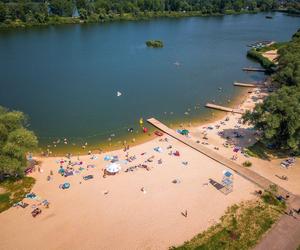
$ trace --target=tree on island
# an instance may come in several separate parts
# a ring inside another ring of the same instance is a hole
[[[38,143],[37,138],[33,132],[25,128],[25,126],[27,123],[27,118],[22,112],[16,111],[10,111],[5,108],[0,106],[0,180],[2,180],[6,177],[22,177],[27,164],[26,155],[27,152],[37,147]]]
[[[164,46],[162,41],[160,40],[148,40],[147,42],[146,40],[146,44],[148,47],[157,48],[163,48]]]

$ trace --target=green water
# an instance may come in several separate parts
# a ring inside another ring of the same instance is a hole
[[[0,36],[0,104],[7,107],[24,111],[30,116],[30,128],[34,130],[39,137],[41,146],[52,144],[53,140],[68,138],[68,146],[75,144],[80,147],[85,142],[95,145],[108,143],[108,138],[112,138],[112,145],[122,139],[135,137],[142,132],[138,130],[140,117],[146,118],[155,117],[168,124],[180,121],[199,120],[210,114],[203,106],[207,101],[215,100],[219,104],[225,103],[239,93],[239,89],[231,84],[235,81],[261,80],[264,76],[260,73],[247,74],[241,71],[241,67],[255,65],[256,63],[246,58],[247,44],[260,40],[287,41],[299,26],[299,18],[292,17],[277,13],[273,19],[266,19],[264,14],[215,17],[201,17],[174,19],[162,19],[134,22],[117,22],[106,24],[72,25],[1,31]],[[145,41],[151,39],[162,39],[165,45],[164,49],[153,49],[145,47]],[[133,135],[126,130],[131,127],[135,129]],[[121,96],[117,97],[117,91],[122,92]],[[177,61],[181,66],[174,65]],[[60,143],[56,148],[61,148]]]

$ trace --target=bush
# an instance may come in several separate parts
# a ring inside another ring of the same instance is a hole
[[[273,72],[273,68],[275,65],[275,64],[266,58],[260,53],[255,49],[252,49],[247,52],[247,56],[256,60],[260,63],[263,68],[267,69],[268,72],[271,73]]]
[[[244,163],[243,161],[243,166],[246,167],[251,167],[252,165],[253,164],[249,161],[245,161]]]
[[[148,40],[147,42],[146,40],[146,44],[148,47],[157,48],[163,48],[164,46],[162,41],[160,40]]]

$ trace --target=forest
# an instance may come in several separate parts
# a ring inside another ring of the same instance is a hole
[[[270,148],[282,151],[287,151],[296,154],[300,154],[300,70],[300,28],[293,36],[291,41],[280,48],[278,52],[280,56],[278,62],[278,68],[275,73],[271,76],[274,84],[277,85],[277,90],[268,96],[266,100],[261,104],[257,104],[253,112],[247,112],[244,116],[244,120],[251,123],[261,133],[261,137],[260,141]]]
[[[217,15],[243,13],[253,13],[261,11],[282,10],[297,14],[300,7],[300,3],[296,0],[276,1],[278,0],[54,0],[44,1],[38,0],[34,1],[24,0],[2,0],[0,3],[0,27],[11,27],[24,26],[69,23],[92,22],[101,22],[113,20],[135,20],[155,17],[166,16],[172,17],[185,16]]]

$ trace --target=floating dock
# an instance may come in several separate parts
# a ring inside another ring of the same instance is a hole
[[[245,67],[241,69],[244,71],[255,72],[266,72],[266,69],[261,68],[249,67]]]
[[[245,87],[253,88],[262,87],[265,85],[263,84],[258,82],[254,83],[250,83],[238,82],[234,82],[233,84],[234,86]]]
[[[238,109],[230,108],[214,104],[210,103],[207,103],[205,106],[205,107],[214,109],[222,111],[235,113],[239,114],[243,114],[245,112],[243,111]]]
[[[263,189],[269,189],[270,185],[274,185],[274,183],[266,178],[248,168],[243,167],[235,162],[232,161],[213,150],[200,144],[198,144],[190,139],[180,134],[173,130],[154,118],[147,119],[147,121],[154,126],[165,133],[195,150],[205,155],[215,161],[231,169],[246,179],[257,185]],[[290,200],[294,198],[293,195],[283,188],[278,185],[276,185],[278,188],[278,193],[285,197],[288,193],[290,196]],[[199,170],[201,170],[201,166],[199,166]]]

